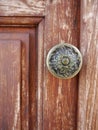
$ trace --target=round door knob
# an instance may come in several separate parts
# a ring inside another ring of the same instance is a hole
[[[77,75],[81,68],[82,64],[82,56],[79,50],[74,46],[70,44],[66,43],[63,43],[59,44],[53,47],[49,52],[47,56],[47,60],[46,61],[48,69],[54,76],[60,78],[64,79],[68,79],[74,77],[76,75]]]

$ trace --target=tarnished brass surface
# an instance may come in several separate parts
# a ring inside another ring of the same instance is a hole
[[[82,65],[82,56],[79,50],[74,46],[70,44],[66,43],[60,43],[62,44],[58,44],[52,48],[49,52],[47,56],[47,60],[46,61],[48,69],[55,77],[66,79],[74,77],[80,70]]]

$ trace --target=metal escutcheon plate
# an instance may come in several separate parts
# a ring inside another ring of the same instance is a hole
[[[79,50],[74,46],[70,44],[66,43],[60,43],[62,44],[58,44],[52,48],[49,52],[47,56],[47,60],[46,61],[48,69],[52,75],[53,73],[53,75],[58,78],[67,79],[71,78],[78,74],[78,73],[80,70],[82,66],[82,56]]]

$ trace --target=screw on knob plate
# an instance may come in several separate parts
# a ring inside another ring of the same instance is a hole
[[[58,44],[51,49],[48,54],[47,57],[46,63],[47,63],[48,70],[56,77],[64,79],[68,79],[74,77],[76,75],[77,75],[81,68],[82,64],[82,56],[79,50],[74,46],[70,44],[66,43],[60,43],[62,44]]]

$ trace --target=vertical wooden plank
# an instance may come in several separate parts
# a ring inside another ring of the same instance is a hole
[[[82,70],[79,77],[79,92],[78,113],[78,130],[98,130],[98,0],[81,0],[81,39],[80,37],[81,41],[80,46],[83,57],[83,65]]]
[[[0,129],[5,130],[15,130],[13,129],[21,130],[21,116],[20,118],[21,109],[20,104],[21,100],[20,96],[21,82],[21,42],[17,40],[0,40]]]
[[[64,42],[68,42],[71,44],[73,44],[78,47],[79,45],[79,19],[80,1],[78,0],[71,0],[73,1],[65,0],[67,1],[60,0],[56,0],[54,1],[49,1],[49,2],[47,6],[45,21],[44,40],[44,62],[43,67],[44,71],[43,73],[44,77],[43,86],[43,129],[46,130],[76,130],[76,126],[77,104],[77,96],[78,90],[77,86],[78,78],[77,76],[72,79],[66,80],[57,79],[49,73],[47,68],[46,65],[46,58],[47,54],[51,47],[55,45],[64,41]]]

